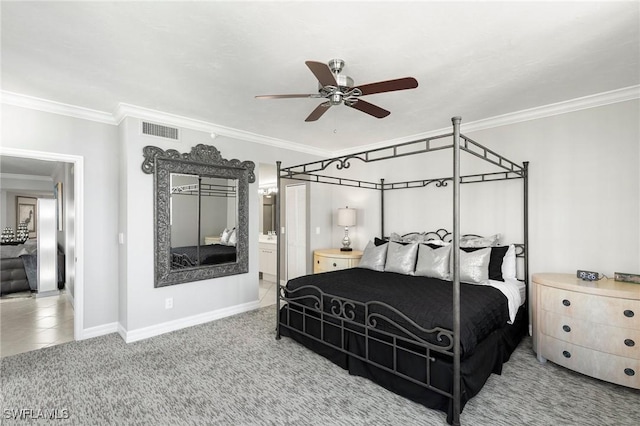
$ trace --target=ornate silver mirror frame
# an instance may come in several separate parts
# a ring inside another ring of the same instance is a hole
[[[248,184],[255,182],[254,163],[250,161],[225,160],[214,146],[199,144],[188,153],[181,154],[175,150],[165,150],[152,146],[143,147],[142,172],[154,175],[155,269],[155,287],[159,287],[244,273],[248,273]],[[172,173],[185,174],[237,180],[237,223],[236,262],[176,268],[172,268],[171,251],[171,207],[170,203],[171,193],[170,177]]]

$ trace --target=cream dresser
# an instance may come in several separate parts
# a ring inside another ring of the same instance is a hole
[[[606,279],[590,282],[581,280],[570,274],[541,273],[533,275],[534,292],[533,299],[534,348],[541,363],[548,360],[581,373],[603,380],[640,390],[640,285]]]
[[[362,256],[362,251],[355,250],[349,251],[340,251],[340,249],[322,249],[314,251],[314,274],[318,273],[351,268],[357,266]]]

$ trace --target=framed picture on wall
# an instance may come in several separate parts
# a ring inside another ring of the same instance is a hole
[[[56,200],[56,208],[57,228],[59,232],[63,230],[63,190],[63,186],[62,182],[57,182],[54,187],[54,197]]]
[[[17,211],[16,214],[16,229],[18,229],[18,225],[22,222],[26,223],[30,238],[36,238],[37,234],[37,198],[18,196],[16,200]]]

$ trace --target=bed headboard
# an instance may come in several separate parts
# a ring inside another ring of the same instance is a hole
[[[425,242],[434,240],[438,240],[446,242],[452,242],[452,234],[453,233],[443,228],[441,228],[434,231],[418,232],[410,232],[399,236],[407,241]],[[526,254],[526,247],[524,243],[505,243],[508,244],[513,244],[516,249],[516,257],[524,258]],[[484,238],[483,236],[475,234],[465,234],[460,237],[467,237]],[[382,239],[388,241],[391,236],[383,236]]]

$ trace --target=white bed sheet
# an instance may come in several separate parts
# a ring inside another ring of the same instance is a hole
[[[509,316],[508,324],[513,324],[519,307],[526,301],[526,287],[524,283],[516,279],[506,278],[504,282],[492,280],[487,280],[484,284],[496,288],[502,292],[508,300]]]

